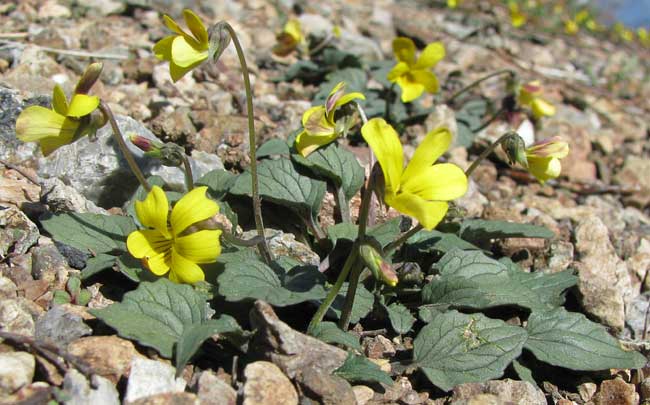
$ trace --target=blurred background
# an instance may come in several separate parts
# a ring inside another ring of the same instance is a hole
[[[593,0],[584,2],[585,4],[590,3],[594,4],[602,11],[603,23],[611,23],[618,21],[632,28],[636,28],[650,25],[650,0]]]

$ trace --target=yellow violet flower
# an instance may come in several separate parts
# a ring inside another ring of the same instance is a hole
[[[447,7],[450,8],[457,8],[457,7],[461,2],[461,0],[447,0]]]
[[[448,201],[458,198],[466,193],[468,185],[467,177],[458,166],[448,163],[434,164],[437,159],[446,151],[453,137],[447,128],[439,128],[428,133],[421,145],[419,145],[408,165],[404,168],[403,150],[398,135],[391,125],[381,118],[373,118],[364,125],[361,130],[362,135],[376,156],[384,176],[384,187],[383,198],[386,204],[402,213],[416,218],[425,229],[431,230],[443,219],[448,209]]]
[[[175,82],[182,78],[184,75],[207,59],[209,54],[209,38],[207,30],[200,18],[193,12],[186,8],[183,12],[184,19],[191,34],[185,32],[172,18],[167,15],[162,16],[166,26],[175,33],[164,38],[157,42],[153,48],[154,53],[158,59],[170,62],[170,74],[173,81]]]
[[[556,110],[552,104],[540,97],[542,90],[541,83],[538,81],[533,81],[521,86],[518,95],[518,101],[521,106],[527,106],[531,108],[533,115],[536,119],[546,116],[551,116],[555,114]]]
[[[84,136],[93,132],[94,128],[91,124],[90,114],[99,106],[100,101],[98,97],[77,93],[73,94],[69,102],[62,88],[58,84],[53,88],[52,109],[39,106],[31,106],[22,111],[16,121],[16,132],[17,138],[24,142],[39,142],[43,155],[47,156],[59,147],[73,142]],[[93,84],[83,83],[88,87]],[[80,84],[85,77],[83,75]],[[79,83],[76,88],[79,89]]]
[[[560,159],[566,157],[569,152],[569,145],[559,137],[554,137],[542,141],[536,142],[525,150],[528,167],[528,171],[543,184],[549,179],[556,178],[561,174],[561,164]]]
[[[646,47],[650,47],[650,34],[646,28],[641,27],[637,29],[637,35],[641,44]]]
[[[174,282],[191,284],[204,280],[204,272],[198,264],[215,262],[221,251],[220,240],[221,230],[204,230],[188,233],[188,227],[212,217],[219,212],[219,205],[205,196],[208,187],[197,187],[182,197],[174,206],[169,215],[169,204],[163,189],[154,185],[144,201],[135,201],[135,209],[138,221],[148,229],[134,231],[127,237],[127,247],[132,256],[142,260],[145,266],[158,277],[169,273],[169,279]]]
[[[289,54],[299,46],[305,42],[305,39],[301,29],[300,21],[291,17],[283,27],[283,31],[276,36],[278,43],[273,49],[273,53],[280,56],[285,56]]]
[[[401,101],[405,103],[412,101],[420,97],[425,90],[430,93],[436,93],[439,89],[439,84],[436,76],[429,70],[445,57],[445,48],[441,42],[436,42],[428,44],[423,51],[418,59],[416,59],[416,48],[414,43],[410,38],[402,37],[394,38],[392,45],[394,54],[398,62],[387,75],[387,79],[392,83],[397,83],[402,90]]]
[[[310,108],[303,114],[302,121],[304,129],[297,137],[295,143],[296,150],[303,156],[306,157],[320,147],[333,141],[341,134],[345,133],[351,123],[345,120],[335,121],[335,114],[340,107],[356,99],[365,100],[365,96],[362,93],[356,92],[345,94],[345,82],[340,82],[332,89],[327,98],[324,106],[315,106]]]
[[[577,34],[579,30],[579,26],[577,22],[571,19],[565,21],[564,27],[565,33],[570,34],[568,35],[573,35]]]
[[[523,26],[527,21],[526,15],[521,12],[519,7],[517,3],[511,0],[508,5],[510,13],[511,25],[516,28]]]

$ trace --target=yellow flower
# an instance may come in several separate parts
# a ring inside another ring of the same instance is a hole
[[[221,251],[220,240],[221,230],[204,230],[188,233],[188,228],[197,223],[213,217],[219,210],[218,204],[205,196],[207,187],[197,187],[181,198],[174,206],[169,216],[169,204],[164,191],[155,185],[144,201],[135,201],[135,208],[138,220],[146,229],[132,232],[127,239],[127,247],[132,256],[142,260],[146,267],[158,277],[169,273],[169,279],[174,282],[191,284],[204,280],[204,273],[198,264],[215,262]]]
[[[637,29],[637,35],[641,44],[646,47],[650,47],[650,34],[647,29],[641,27]]]
[[[521,12],[518,5],[515,1],[509,1],[509,7],[511,23],[512,27],[518,28],[524,25],[527,21],[526,15]]]
[[[552,104],[540,97],[543,90],[539,81],[533,81],[521,86],[518,95],[518,101],[521,106],[527,106],[531,108],[533,115],[536,119],[546,116],[551,116],[555,114],[556,110]]]
[[[92,133],[95,129],[91,124],[90,114],[99,106],[100,101],[98,97],[77,93],[73,94],[69,103],[63,90],[59,85],[54,85],[51,110],[41,106],[31,106],[22,111],[16,121],[16,130],[17,138],[24,142],[39,142],[43,155],[47,156],[59,147],[73,142],[85,135]],[[88,87],[93,84],[83,83]],[[85,77],[83,75],[80,84]]]
[[[564,29],[567,34],[571,35],[575,35],[579,30],[579,26],[575,20],[569,19],[570,20],[566,20],[564,25],[565,25]]]
[[[153,48],[154,53],[158,59],[170,62],[170,74],[173,81],[175,82],[182,78],[184,75],[207,59],[209,52],[209,38],[207,30],[205,26],[199,17],[189,9],[185,9],[183,13],[186,24],[192,34],[186,33],[172,18],[167,15],[162,16],[166,26],[175,33],[162,39],[155,44]]]
[[[288,20],[284,26],[283,31],[276,36],[278,43],[273,49],[273,53],[280,56],[286,56],[294,50],[301,44],[305,42],[304,36],[301,30],[301,25],[299,20],[293,18]]]
[[[461,0],[447,0],[447,4],[448,8],[457,8],[457,7],[461,2]]]
[[[560,137],[554,137],[535,143],[525,150],[528,167],[528,171],[543,184],[549,179],[556,178],[561,174],[561,164],[560,159],[566,157],[569,152],[569,148],[568,143],[564,142]]]
[[[438,42],[431,43],[427,45],[416,61],[416,46],[410,38],[402,37],[394,38],[392,45],[394,54],[398,62],[387,75],[387,78],[390,82],[398,84],[402,90],[401,101],[405,103],[412,101],[420,97],[425,90],[430,93],[436,93],[439,89],[439,84],[437,78],[429,69],[436,65],[445,55],[445,49],[442,43]]]
[[[365,100],[365,96],[362,93],[356,92],[345,94],[345,82],[340,82],[335,86],[327,97],[325,105],[312,107],[303,114],[302,121],[304,129],[297,137],[295,143],[296,150],[303,156],[306,157],[318,148],[333,141],[340,135],[346,133],[353,122],[349,119],[335,120],[335,114],[340,107],[355,99]]]
[[[425,229],[431,230],[443,219],[448,209],[448,201],[458,198],[466,193],[468,185],[467,178],[464,173],[458,166],[448,163],[434,164],[437,159],[446,151],[453,137],[448,129],[442,128],[431,131],[416,150],[412,159],[404,169],[403,149],[396,131],[382,118],[373,118],[361,128],[362,135],[376,156],[384,175],[384,187],[383,198],[386,204],[402,213],[416,218]]]

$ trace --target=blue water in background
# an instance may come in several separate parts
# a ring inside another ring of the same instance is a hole
[[[594,3],[608,19],[603,22],[610,22],[619,21],[632,28],[643,27],[650,27],[650,0],[595,0]]]

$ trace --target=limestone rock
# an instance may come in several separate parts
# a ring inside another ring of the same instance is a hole
[[[298,396],[295,389],[289,380],[275,364],[263,361],[257,361],[247,365],[244,371],[246,381],[243,388],[243,405],[298,405]]]
[[[31,383],[34,376],[35,366],[35,359],[33,355],[25,352],[9,352],[5,353],[0,353],[0,394],[4,395],[11,394],[24,386]]]

